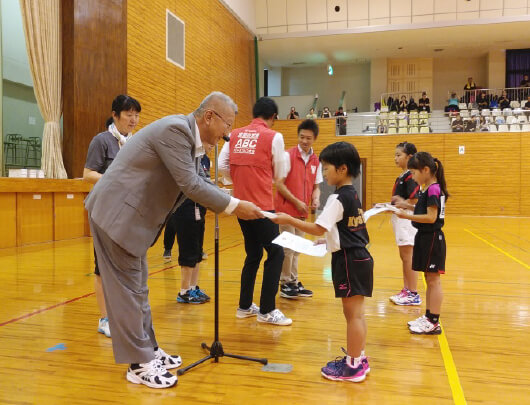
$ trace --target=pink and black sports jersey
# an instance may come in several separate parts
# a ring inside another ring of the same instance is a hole
[[[416,199],[420,188],[418,184],[414,180],[410,171],[406,171],[396,179],[392,192],[392,196],[398,195],[399,196],[406,200],[409,199]]]
[[[427,208],[430,206],[437,206],[437,218],[435,222],[431,224],[423,223],[412,221],[412,225],[420,232],[433,232],[442,228],[444,224],[445,212],[445,198],[438,183],[433,183],[426,189],[418,193],[418,200],[415,206],[414,214],[417,215],[427,214]]]

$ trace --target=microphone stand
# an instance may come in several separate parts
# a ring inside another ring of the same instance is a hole
[[[205,343],[201,343],[202,348],[209,351],[209,354],[205,357],[177,371],[179,377],[191,369],[210,359],[214,359],[214,363],[218,363],[220,357],[227,357],[257,362],[267,366],[268,360],[264,358],[257,358],[233,354],[227,353],[224,352],[223,347],[219,339],[219,227],[218,214],[215,212],[215,236],[214,253],[215,261],[214,274],[215,284],[215,294],[214,299],[215,303],[214,324],[214,341],[210,347]],[[218,174],[218,146],[216,143],[215,148],[215,181],[217,184]]]

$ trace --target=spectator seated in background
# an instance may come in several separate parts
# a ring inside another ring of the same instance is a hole
[[[482,132],[486,132],[489,131],[489,117],[487,117],[481,116],[479,122],[477,126],[478,130]]]
[[[510,108],[510,101],[507,95],[507,93],[505,90],[502,92],[502,96],[498,99],[498,102],[499,108],[503,109],[506,108]]]
[[[475,119],[471,118],[471,119],[464,120],[464,132],[474,132],[476,128],[476,124]]]
[[[322,110],[321,118],[331,118],[331,113],[329,109],[329,107],[324,107],[323,112]]]
[[[309,112],[306,116],[307,119],[317,119],[317,114],[314,113],[314,108],[311,108]]]
[[[457,97],[455,92],[453,92],[448,100],[448,104],[445,108],[445,112],[459,111],[459,100]]]
[[[418,106],[412,97],[410,100],[407,106],[407,110],[410,114],[411,111],[416,111],[418,110]]]
[[[377,133],[386,133],[387,131],[387,127],[385,125],[379,124],[377,128]]]
[[[422,92],[422,96],[419,100],[418,102],[418,106],[420,111],[427,111],[429,114],[430,112],[430,101],[428,97],[427,99],[426,92]]]
[[[530,95],[528,95],[526,103],[524,105],[524,110],[530,110]]]
[[[481,91],[481,92],[478,97],[477,102],[478,108],[481,110],[485,108],[487,109],[489,106],[489,101],[485,91]]]
[[[287,119],[298,119],[300,118],[299,113],[295,110],[297,109],[293,106],[290,111],[288,115],[287,114]]]
[[[462,118],[460,115],[460,113],[456,113],[456,115],[451,124],[452,132],[463,132],[464,127],[464,123]]]
[[[492,96],[490,102],[490,109],[499,108],[498,99],[498,97],[496,96]]]
[[[407,99],[405,95],[402,95],[398,106],[398,110],[399,112],[403,111],[407,111],[407,108],[408,104]]]

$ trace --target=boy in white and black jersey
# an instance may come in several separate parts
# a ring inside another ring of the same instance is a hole
[[[320,236],[325,234],[328,251],[332,252],[332,276],[336,297],[341,298],[347,325],[347,345],[346,356],[338,360],[332,361],[320,370],[322,375],[330,380],[359,382],[364,380],[370,369],[364,350],[366,341],[366,324],[364,316],[364,297],[371,297],[373,288],[373,259],[366,248],[369,238],[364,220],[362,206],[351,180],[360,174],[360,157],[354,146],[346,142],[337,142],[326,147],[320,154],[324,177],[329,185],[336,186],[336,191],[328,199],[322,213],[313,224],[306,222],[279,212],[273,222],[280,224],[288,224],[310,234]]]

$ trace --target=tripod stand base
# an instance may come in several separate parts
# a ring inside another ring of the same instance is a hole
[[[202,343],[201,347],[206,350],[209,350],[209,355],[177,371],[177,376],[180,376],[184,374],[189,370],[197,366],[210,359],[214,359],[215,362],[218,362],[219,357],[227,357],[257,362],[267,366],[268,360],[264,358],[257,358],[227,353],[224,352],[221,342],[217,341],[214,341],[210,348],[206,343]]]

